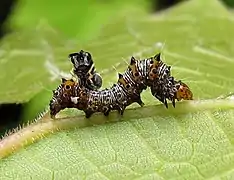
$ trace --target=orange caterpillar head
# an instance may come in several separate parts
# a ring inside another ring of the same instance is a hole
[[[177,90],[178,89],[176,93],[176,98],[179,102],[181,99],[188,100],[193,100],[193,94],[189,87],[184,83],[180,81],[178,82],[178,86]]]
[[[151,87],[151,91],[152,95],[158,99],[160,101],[168,108],[167,99],[171,101],[172,101],[172,104],[174,108],[175,106],[175,100],[177,100],[179,101],[183,99],[186,100],[191,100],[193,99],[193,95],[191,91],[188,86],[184,83],[183,82],[174,80],[174,77],[170,77],[165,79],[159,80],[154,82]]]
[[[71,97],[76,95],[76,88],[77,84],[73,79],[67,80],[63,78],[62,79],[62,83],[58,86],[56,90],[53,90],[53,95],[52,99],[51,99],[49,104],[50,108],[50,112],[51,118],[55,118],[55,115],[61,110],[67,108],[71,108],[75,105],[71,102]]]

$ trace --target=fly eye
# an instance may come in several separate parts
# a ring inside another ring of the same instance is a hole
[[[65,88],[66,90],[70,90],[71,88],[71,86],[70,85],[66,85]]]

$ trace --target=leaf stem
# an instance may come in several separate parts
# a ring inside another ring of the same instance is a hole
[[[170,107],[167,109],[162,105],[158,105],[146,106],[141,108],[127,109],[124,114],[122,118],[115,112],[110,113],[110,116],[106,117],[99,113],[93,115],[90,119],[86,119],[83,115],[78,116],[57,118],[56,120],[52,120],[49,116],[49,113],[44,114],[42,117],[35,122],[13,133],[2,138],[0,142],[0,158],[4,158],[17,151],[43,138],[48,135],[61,130],[65,130],[73,128],[81,128],[104,123],[109,122],[115,122],[121,120],[127,120],[143,118],[155,116],[167,116],[171,115],[191,113],[199,111],[210,110],[214,110],[221,109],[223,110],[234,109],[234,101],[231,99],[216,99],[212,100],[208,100],[186,101],[177,103],[176,108]]]

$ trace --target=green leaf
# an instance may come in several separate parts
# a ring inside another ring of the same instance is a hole
[[[90,120],[86,120],[83,113],[76,110],[68,110],[61,112],[63,116],[59,119],[52,121],[46,115],[39,121],[3,139],[0,143],[0,157],[4,157],[0,163],[0,173],[2,179],[27,179],[164,179],[233,179],[234,173],[234,137],[233,128],[234,105],[233,96],[227,98],[221,97],[229,94],[234,88],[234,78],[232,70],[234,66],[234,40],[232,35],[234,31],[233,17],[218,1],[210,0],[192,0],[162,13],[148,17],[134,18],[130,16],[118,19],[104,27],[100,36],[90,42],[77,46],[68,41],[63,40],[53,31],[42,31],[40,39],[44,39],[48,43],[43,46],[47,56],[54,55],[54,60],[49,63],[58,66],[61,70],[69,72],[71,65],[63,59],[69,52],[82,48],[93,53],[98,71],[102,71],[104,79],[104,87],[109,87],[109,84],[115,82],[118,74],[110,66],[115,66],[118,71],[123,72],[127,66],[122,57],[129,63],[129,56],[134,54],[138,57],[144,58],[153,55],[161,50],[166,63],[172,65],[172,73],[177,79],[181,79],[191,87],[196,101],[178,103],[175,109],[170,106],[167,110],[153,98],[148,90],[142,94],[146,106],[143,108],[133,105],[127,109],[121,122],[119,120],[116,112],[111,113],[110,117],[106,118],[100,114],[94,115]],[[51,83],[49,71],[45,76],[45,84],[59,85],[60,80]],[[21,97],[31,99],[31,95]],[[16,151],[16,153],[8,157],[7,156]],[[32,80],[36,73],[31,75]],[[49,136],[39,141],[42,137]],[[113,123],[103,123],[109,121]],[[165,46],[161,47],[164,42]]]
[[[54,50],[64,49],[65,50],[60,50],[63,55],[63,62],[69,61],[65,58],[67,57],[66,48],[66,43],[60,36],[55,34],[49,27],[45,27],[38,26],[38,28],[30,31],[21,32],[12,34],[7,37],[5,37],[1,43],[1,53],[0,80],[1,84],[0,97],[2,102],[26,102],[42,90],[47,89],[51,82],[50,78],[50,74],[46,68],[46,64],[49,60],[53,61],[58,56],[54,56]],[[47,37],[44,36],[46,33]]]
[[[29,28],[37,25],[41,21],[45,21],[55,27],[59,32],[63,32],[66,36],[71,37],[75,36],[80,40],[84,40],[89,39],[96,36],[100,31],[103,25],[107,22],[115,18],[119,12],[129,8],[132,10],[140,6],[143,10],[142,6],[147,7],[150,2],[148,1],[139,0],[121,1],[117,0],[107,1],[83,0],[76,1],[72,0],[62,1],[51,0],[49,1],[45,0],[35,1],[25,0],[21,0],[17,5],[15,10],[14,15],[11,20],[11,26],[14,28]]]
[[[0,142],[1,149],[0,154],[2,156],[8,152],[31,143],[58,129],[65,129],[77,127],[76,129],[63,131],[54,134],[26,148],[21,149],[17,154],[1,160],[0,171],[3,179],[21,179],[26,176],[30,179],[121,179],[206,179],[214,177],[224,178],[233,177],[233,169],[234,165],[233,148],[234,136],[233,131],[234,125],[232,118],[234,114],[234,110],[227,110],[234,107],[233,100],[214,100],[212,101],[179,103],[176,109],[166,110],[162,105],[156,106],[148,106],[141,109],[133,109],[126,111],[123,121],[112,123],[103,124],[103,115],[96,115],[88,121],[83,116],[69,117],[52,121],[41,121],[30,126]],[[109,118],[114,121],[117,118],[113,112]],[[98,126],[91,126],[93,124]]]

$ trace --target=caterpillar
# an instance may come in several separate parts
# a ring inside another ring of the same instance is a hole
[[[141,107],[145,105],[141,98],[141,93],[149,87],[151,90],[151,94],[164,104],[168,108],[167,99],[171,101],[175,108],[175,100],[179,101],[183,99],[188,100],[193,100],[193,94],[186,84],[180,81],[175,80],[170,72],[171,66],[166,65],[160,58],[160,52],[153,57],[141,60],[137,60],[133,57],[131,58],[130,63],[123,75],[119,73],[118,82],[108,89],[98,90],[90,90],[82,84],[71,79],[67,80],[62,77],[62,83],[53,92],[53,96],[50,102],[50,114],[53,119],[60,110],[67,108],[76,108],[85,112],[86,118],[89,118],[94,112],[100,112],[107,116],[108,116],[110,111],[117,110],[122,116],[127,106],[133,103],[138,103]]]
[[[91,90],[95,90],[99,89],[102,85],[102,77],[96,71],[95,65],[93,59],[92,60],[92,56],[89,52],[82,50],[80,52],[72,53],[69,54],[70,61],[71,61],[73,65],[72,74],[75,75],[80,83],[81,86],[84,86]]]
[[[175,100],[179,101],[183,99],[186,100],[193,100],[193,94],[192,92],[187,85],[180,80],[178,81],[174,80],[174,77],[168,77],[162,81],[154,82],[152,86],[151,87],[151,94],[154,96],[168,108],[167,99],[169,99],[172,103],[173,107],[175,107]]]

